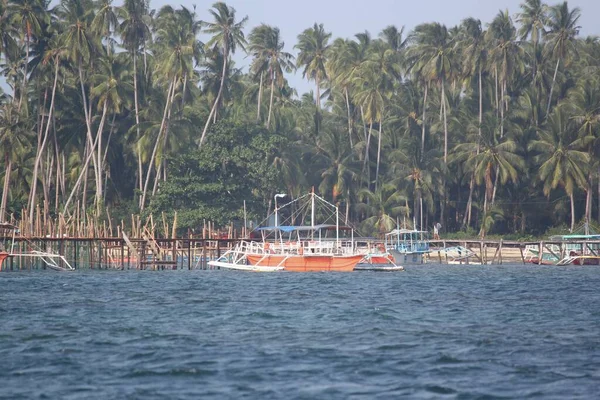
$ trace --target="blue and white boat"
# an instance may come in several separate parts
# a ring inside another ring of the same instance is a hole
[[[385,235],[385,247],[388,252],[393,255],[395,263],[399,265],[414,264],[421,264],[425,263],[427,257],[430,252],[429,237],[429,233],[425,231],[402,229],[395,229]]]

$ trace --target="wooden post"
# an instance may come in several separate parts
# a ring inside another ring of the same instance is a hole
[[[503,263],[502,255],[503,239],[500,240],[499,249],[499,264],[502,265]]]
[[[522,247],[519,244],[519,249],[523,265],[527,264],[526,263],[525,258],[524,260],[524,255]]]
[[[192,257],[191,246],[191,239],[188,239],[187,243],[188,257],[188,270],[191,270],[191,261]]]
[[[173,260],[175,263],[173,267],[174,270],[177,270],[177,264],[178,260],[177,251],[177,240],[173,238]]]
[[[480,260],[482,265],[485,265],[486,261],[485,255],[484,252],[484,245],[483,240],[480,240],[479,245],[480,243]]]
[[[543,252],[544,242],[542,241],[540,241],[539,248],[538,261],[538,265],[541,265],[543,256]]]

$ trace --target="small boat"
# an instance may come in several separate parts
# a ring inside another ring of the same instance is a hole
[[[401,265],[412,264],[421,264],[425,263],[427,257],[430,252],[429,241],[429,233],[426,231],[403,229],[395,229],[385,235],[385,248],[394,258],[394,262]]]
[[[360,271],[383,271],[387,272],[396,271],[404,271],[404,267],[396,264],[394,257],[390,252],[386,251],[384,245],[380,244],[375,249],[367,248],[363,259],[356,265],[355,270]]]
[[[589,229],[585,229],[587,233],[577,233],[565,235],[559,235],[551,236],[549,241],[554,243],[547,243],[542,246],[540,256],[540,246],[536,245],[527,246],[525,251],[524,258],[526,262],[544,265],[557,265],[561,266],[570,265],[600,265],[600,234],[590,234]],[[580,228],[579,230],[586,228]]]
[[[0,223],[0,236],[6,237],[8,232],[12,232],[12,241],[10,252],[4,251],[0,252],[0,270],[2,270],[3,262],[8,258],[38,259],[42,261],[47,268],[58,271],[73,271],[74,269],[62,255],[43,251],[33,250],[26,252],[15,252],[14,248],[16,235],[18,228],[12,224],[6,223]],[[34,243],[30,243],[31,247],[34,247]]]
[[[255,230],[263,239],[259,241],[242,241],[218,259],[207,263],[213,267],[247,271],[268,272],[281,270],[295,272],[352,272],[364,255],[355,251],[352,229],[339,226],[338,208],[317,195],[312,192],[275,209],[275,225],[262,227]],[[281,225],[277,217],[283,214],[286,218],[283,223],[296,221],[310,215],[310,225]],[[350,232],[351,238],[340,238],[340,231]],[[315,224],[316,214],[325,219],[325,223]],[[286,214],[281,210],[292,209]],[[328,223],[335,218],[335,224]],[[315,211],[320,207],[319,212]]]

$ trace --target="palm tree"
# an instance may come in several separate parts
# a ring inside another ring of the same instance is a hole
[[[551,7],[549,13],[548,25],[549,29],[546,36],[547,44],[547,52],[556,58],[556,65],[547,106],[546,115],[549,115],[554,87],[561,59],[567,64],[570,61],[569,56],[578,53],[576,37],[579,33],[580,28],[577,24],[581,14],[580,9],[576,7],[570,10],[566,1],[561,4]]]
[[[526,0],[520,6],[522,12],[517,14],[517,21],[521,26],[518,33],[522,41],[530,37],[535,49],[539,43],[543,34],[545,33],[545,29],[548,19],[547,13],[549,7],[540,0]]]
[[[365,226],[374,230],[381,238],[386,233],[392,230],[396,225],[397,218],[401,215],[406,215],[408,211],[406,205],[407,199],[400,190],[393,184],[384,184],[375,191],[371,191],[365,188],[359,191],[358,198],[360,202],[357,207],[358,211],[363,213],[368,217],[362,222]]]
[[[25,41],[26,51],[24,63],[24,72],[22,88],[22,92],[19,101],[19,108],[21,107],[23,98],[28,94],[26,90],[28,74],[28,67],[30,56],[30,45],[32,37],[39,36],[42,32],[43,27],[49,22],[49,18],[46,12],[46,4],[39,0],[13,0],[10,4],[8,11],[13,14],[13,18],[22,30]]]
[[[445,91],[446,83],[452,76],[456,72],[453,63],[454,44],[445,25],[437,23],[419,24],[415,29],[411,36],[411,40],[414,44],[407,51],[407,61],[409,66],[409,70],[422,79],[427,86],[431,82],[437,83],[440,88],[440,96],[441,112],[443,116],[444,128],[444,163],[447,164],[448,148],[448,137],[446,99],[446,95]],[[422,145],[422,152],[424,155],[425,129],[425,108],[424,106]],[[427,90],[426,86],[424,98],[424,105],[426,102]]]
[[[453,161],[464,164],[464,170],[470,177],[473,173],[476,185],[485,185],[484,208],[484,220],[494,202],[496,182],[506,184],[509,180],[516,184],[519,178],[519,172],[525,169],[525,161],[518,153],[518,148],[514,140],[507,137],[501,137],[498,133],[500,126],[496,118],[488,114],[484,119],[482,136],[474,138],[469,142],[460,143],[454,148],[455,157]],[[479,145],[479,152],[474,151]],[[481,234],[486,234],[483,228]]]
[[[508,85],[516,71],[523,72],[524,68],[522,61],[523,50],[516,40],[516,30],[508,11],[500,11],[489,26],[487,33],[488,39],[492,47],[489,53],[490,59],[489,67],[492,68],[496,82],[496,97],[497,107],[500,117],[500,136],[504,137],[505,113],[508,109]],[[498,84],[500,87],[500,98],[498,101]]]
[[[96,142],[92,135],[92,119],[90,101],[86,88],[87,79],[84,76],[84,64],[87,65],[91,62],[92,57],[100,53],[98,39],[93,33],[90,28],[93,15],[87,11],[92,8],[91,0],[63,0],[59,7],[59,14],[65,21],[67,25],[67,29],[64,33],[64,42],[65,46],[68,50],[68,56],[71,61],[76,64],[78,73],[86,125],[87,139],[88,141],[87,150],[90,154],[94,152]],[[94,158],[92,157],[96,180],[96,203],[98,204],[101,200],[99,170]],[[34,210],[33,203],[35,195],[35,190],[32,190],[32,202],[30,210],[30,221],[33,221],[33,214]],[[77,184],[73,189],[73,194],[77,189]],[[65,208],[69,205],[66,203]]]
[[[155,43],[163,61],[157,65],[158,79],[163,80],[168,85],[167,94],[162,120],[149,163],[144,184],[140,206],[144,209],[152,168],[156,159],[157,152],[162,143],[168,140],[171,111],[178,83],[183,85],[182,91],[185,95],[185,88],[187,80],[194,73],[192,62],[199,63],[202,51],[201,43],[197,39],[201,24],[196,18],[195,13],[184,7],[176,11],[171,6],[163,6],[156,17],[156,38]],[[155,175],[155,183],[159,178],[160,164]]]
[[[315,23],[313,27],[305,30],[298,36],[298,44],[294,47],[299,50],[297,61],[297,67],[303,67],[303,77],[316,82],[316,101],[317,109],[320,110],[321,87],[323,83],[327,78],[327,72],[326,67],[328,55],[329,41],[332,35],[330,32],[325,32],[323,24],[319,24]]]
[[[271,119],[275,86],[281,89],[285,84],[284,72],[292,72],[294,66],[292,61],[294,57],[289,53],[283,51],[284,47],[284,43],[281,39],[279,28],[274,28],[264,24],[253,29],[249,36],[250,43],[249,50],[262,65],[259,69],[262,77],[262,70],[268,73],[271,85],[268,116],[266,126],[268,130]],[[259,105],[260,103],[260,95],[259,97]]]
[[[539,166],[539,178],[543,184],[543,194],[549,196],[551,191],[559,186],[563,188],[570,199],[571,205],[571,232],[575,227],[575,210],[574,193],[576,186],[587,188],[586,174],[590,158],[588,153],[583,150],[586,144],[594,138],[588,136],[578,137],[577,132],[564,107],[559,106],[551,115],[544,127],[539,130],[539,138],[530,144],[530,149],[538,153],[535,160]]]
[[[221,50],[224,60],[219,91],[215,99],[200,139],[199,144],[201,147],[212,118],[216,116],[217,108],[221,98],[226,78],[227,65],[230,55],[235,53],[238,46],[245,51],[246,42],[243,31],[243,28],[249,17],[245,17],[237,23],[235,8],[227,6],[224,2],[218,2],[213,5],[213,9],[209,10],[214,19],[214,22],[206,22],[207,27],[204,32],[213,35],[210,40],[206,43],[206,48],[217,48]]]
[[[28,118],[24,115],[20,115],[17,106],[10,101],[5,101],[0,108],[0,146],[3,150],[2,155],[4,159],[5,167],[5,171],[2,198],[0,202],[0,222],[5,220],[6,209],[11,183],[11,173],[13,168],[13,164],[21,153],[22,154],[29,145],[29,140],[32,135],[31,127],[28,124]]]
[[[335,128],[323,130],[322,134],[318,138],[313,150],[314,155],[311,162],[320,178],[319,191],[321,194],[330,193],[334,202],[338,202],[340,198],[345,200],[346,204],[346,218],[345,223],[348,223],[350,206],[351,200],[350,195],[353,184],[357,179],[360,173],[360,167],[355,158],[355,154],[342,133],[342,131]]]
[[[337,39],[330,48],[327,65],[327,76],[329,76],[332,88],[340,90],[343,94],[346,105],[348,128],[348,134],[351,148],[353,145],[352,113],[351,98],[353,89],[353,83],[362,65],[367,59],[372,40],[368,32],[355,35],[357,41]]]
[[[110,56],[112,49],[112,35],[119,26],[119,24],[115,9],[112,5],[113,0],[98,0],[96,5],[98,10],[95,15],[90,27],[95,34],[103,36],[106,42],[106,50],[108,55]]]
[[[488,50],[485,41],[485,33],[482,28],[481,21],[473,18],[469,18],[462,21],[462,54],[464,59],[463,66],[463,74],[466,78],[477,74],[478,80],[479,116],[478,117],[478,136],[481,137],[481,126],[483,122],[483,72],[487,67],[487,62]],[[471,177],[469,188],[469,196],[463,225],[468,226],[470,223],[470,218],[472,211],[472,199],[475,180],[474,176]],[[479,142],[476,149],[479,153]]]
[[[588,143],[587,150],[591,160],[597,165],[600,146],[600,139],[598,136],[598,128],[600,125],[600,89],[597,78],[582,79],[579,85],[570,92],[568,99],[572,109],[569,111],[574,122],[580,138],[587,138]],[[585,218],[588,225],[591,219],[592,193],[593,182],[592,168],[589,168],[588,175]],[[599,167],[599,165],[594,166]]]
[[[124,0],[123,5],[116,10],[118,17],[121,22],[119,28],[123,45],[132,56],[133,62],[134,109],[135,107],[136,138],[139,144],[140,132],[139,105],[138,74],[137,57],[140,48],[151,38],[151,34],[149,26],[151,22],[148,7],[146,0]],[[143,189],[143,169],[142,164],[141,151],[138,146],[137,150],[138,158],[137,186],[141,193]]]

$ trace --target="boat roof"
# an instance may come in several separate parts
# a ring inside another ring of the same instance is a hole
[[[312,226],[285,226],[287,225],[279,226],[272,226],[262,227],[255,229],[258,231],[280,231],[284,232],[307,231],[319,230],[323,229],[330,230],[336,229],[336,225],[324,224]],[[349,230],[352,228],[345,226],[340,226],[339,229],[342,230]]]
[[[560,235],[552,236],[551,239],[554,240],[600,240],[600,234],[585,235],[583,234],[571,234],[569,235]]]
[[[426,231],[422,231],[406,229],[395,229],[390,232],[386,234],[386,236],[402,234],[415,233],[429,233]]]

